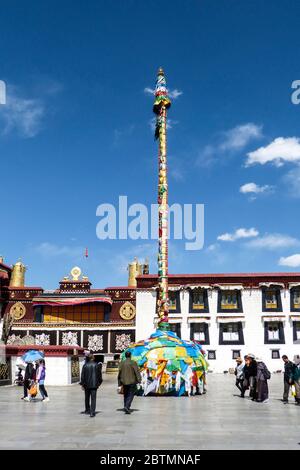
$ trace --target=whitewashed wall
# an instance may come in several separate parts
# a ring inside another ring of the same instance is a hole
[[[243,313],[236,314],[228,313],[217,313],[218,291],[214,289],[208,291],[209,314],[202,314],[205,317],[210,316],[209,327],[210,344],[202,346],[206,350],[216,350],[216,360],[211,360],[209,369],[215,372],[223,372],[236,365],[232,357],[232,350],[241,350],[241,356],[251,353],[262,358],[272,372],[283,369],[282,359],[271,359],[271,349],[278,349],[281,357],[284,353],[292,359],[295,354],[300,354],[300,344],[293,344],[293,325],[289,315],[297,315],[290,312],[290,295],[288,290],[281,290],[281,296],[283,312],[276,312],[272,313],[262,312],[262,293],[260,289],[242,289],[242,297]],[[149,337],[154,330],[156,291],[151,289],[145,290],[137,289],[136,306],[136,341]],[[219,326],[217,320],[217,315],[244,316],[243,325],[244,345],[219,345]],[[170,323],[181,322],[181,339],[190,339],[190,322],[199,321],[201,314],[196,313],[189,313],[189,294],[187,290],[180,290],[181,312],[177,314],[170,314]],[[285,344],[264,344],[264,323],[263,316],[274,317],[284,315],[282,319],[284,328]]]

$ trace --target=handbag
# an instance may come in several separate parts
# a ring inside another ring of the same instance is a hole
[[[30,388],[29,391],[29,393],[31,397],[35,397],[36,396],[38,392],[38,388],[36,383],[33,383]]]

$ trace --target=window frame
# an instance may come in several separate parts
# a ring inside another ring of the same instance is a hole
[[[169,291],[169,297],[170,299],[170,294],[171,292],[175,294],[176,299],[176,309],[170,308],[170,303],[169,305],[169,314],[176,313],[181,313],[181,309],[180,294],[180,290],[175,290],[177,291]]]
[[[262,311],[265,312],[282,312],[282,306],[281,295],[281,291],[280,287],[269,288],[267,287],[263,287],[262,290]],[[275,308],[269,307],[269,309],[266,305],[266,294],[268,290],[275,290],[276,294],[277,303],[277,307]]]
[[[208,362],[210,360],[214,360],[218,359],[216,357],[216,350],[207,350],[207,358]],[[212,352],[213,354],[214,357],[209,357]]]
[[[266,320],[264,322],[264,344],[285,344],[285,337],[284,330],[283,321],[274,322]],[[279,338],[278,340],[274,339],[276,340],[269,339],[268,332],[269,331],[268,328],[270,323],[278,323],[279,329]]]
[[[300,306],[296,308],[293,300],[293,295],[295,291],[300,291],[300,287],[294,287],[290,289],[290,310],[293,312],[299,312],[300,310]]]
[[[171,328],[174,324],[175,326],[175,328],[173,328],[177,331],[173,331],[172,329],[169,330],[176,334],[180,339],[181,337],[181,322],[175,322],[173,323],[169,323],[170,327]],[[179,329],[179,333],[178,335],[178,331]]]
[[[223,326],[226,325],[230,324],[231,323],[220,322],[219,325],[219,345],[243,345],[245,344],[244,341],[243,326],[241,321],[237,322],[231,322],[238,325],[238,329],[239,339],[237,340],[233,340],[227,341],[223,339]]]
[[[240,349],[238,350],[232,350],[232,359],[234,360],[238,358],[239,357],[241,357],[241,351]]]
[[[191,289],[190,287],[189,292],[189,312],[192,313],[209,313],[208,293],[208,290],[204,288],[202,289],[201,288],[197,289]],[[197,308],[193,307],[193,295],[194,291],[198,291],[196,290],[201,290],[203,291],[204,308]]]
[[[299,331],[300,329],[300,319],[297,321],[293,321],[293,343],[296,344],[300,344],[300,338],[297,338],[297,324],[299,324]]]
[[[277,360],[275,359],[280,359],[280,349],[272,349],[271,352],[271,359]],[[278,357],[273,357],[274,352],[275,353],[277,353]]]
[[[192,341],[196,341],[202,345],[209,345],[210,343],[209,332],[209,328],[208,323],[204,322],[192,322],[194,323],[190,323],[190,340]],[[194,340],[194,336],[193,338],[195,332],[194,327],[195,329],[195,325],[204,325],[204,330],[205,340],[202,341],[198,340]]]
[[[243,313],[241,290],[237,289],[231,290],[222,289],[218,289],[218,312],[223,313]],[[227,293],[225,292],[231,293],[235,292],[237,297],[237,308],[222,308],[222,294]]]

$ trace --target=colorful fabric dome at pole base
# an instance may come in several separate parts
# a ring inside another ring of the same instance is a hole
[[[137,394],[144,395],[169,395],[174,396],[191,395],[192,387],[196,387],[201,390],[205,381],[205,373],[208,367],[208,364],[204,356],[204,352],[198,344],[192,341],[184,341],[171,331],[162,331],[158,329],[150,338],[131,344],[127,350],[131,352],[131,358],[138,363],[142,378],[141,386]],[[121,356],[121,360],[125,360],[125,350]]]

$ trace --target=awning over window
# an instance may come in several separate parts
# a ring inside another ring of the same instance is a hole
[[[212,286],[207,284],[205,285],[201,284],[199,285],[188,285],[185,287],[193,290],[196,289],[211,289],[212,287]]]
[[[264,321],[269,322],[281,322],[285,320],[285,315],[281,315],[283,316],[272,317],[274,316],[263,316]]]
[[[300,322],[300,314],[298,315],[290,315],[290,317],[291,321],[295,321]]]
[[[300,283],[293,282],[295,283],[289,283],[289,289],[297,287],[300,287]]]
[[[33,306],[68,306],[84,304],[91,303],[105,303],[112,304],[112,300],[110,297],[96,296],[90,297],[68,297],[64,298],[60,297],[51,297],[35,298],[33,302]]]
[[[284,288],[285,286],[285,284],[284,283],[270,282],[262,282],[264,283],[259,283],[259,287],[279,287]]]
[[[214,284],[213,286],[214,288],[218,288],[222,290],[233,290],[231,291],[237,290],[241,290],[243,289],[243,285],[237,284],[224,284],[220,285],[218,284]]]
[[[218,316],[217,318],[217,322],[220,323],[233,323],[245,321],[245,317],[243,316],[238,317],[236,316],[230,316],[232,317],[225,316],[227,317]]]
[[[197,316],[199,317],[189,317],[188,320],[188,324],[195,323],[210,323],[211,321],[212,320],[208,317],[201,317]]]

